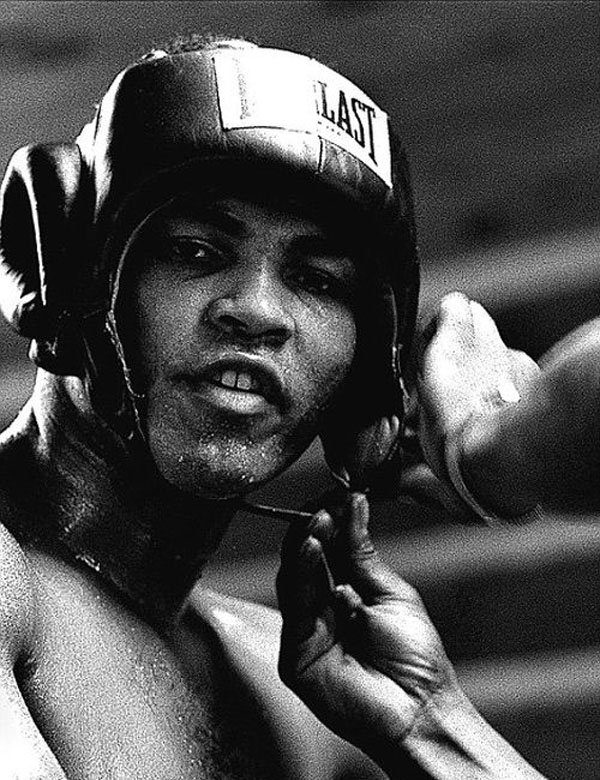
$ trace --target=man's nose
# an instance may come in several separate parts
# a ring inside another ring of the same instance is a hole
[[[277,346],[281,345],[289,339],[294,329],[294,321],[285,303],[285,296],[280,284],[263,273],[253,277],[242,275],[234,281],[226,293],[213,299],[209,305],[207,313],[208,322],[221,332],[240,339],[266,341]]]

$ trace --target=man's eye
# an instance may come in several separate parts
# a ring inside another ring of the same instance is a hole
[[[169,241],[169,252],[173,259],[186,262],[204,264],[216,261],[219,256],[217,250],[204,242],[192,239],[185,239],[181,238]]]
[[[344,299],[348,297],[350,293],[343,281],[320,269],[298,269],[293,275],[293,281],[296,286],[308,292],[315,294]]]
[[[327,293],[331,288],[332,280],[325,275],[313,272],[299,272],[295,278],[297,283],[301,286],[308,290],[313,291]]]
[[[215,272],[226,266],[228,261],[226,255],[211,243],[207,241],[194,238],[180,237],[169,237],[163,241],[161,247],[156,256],[190,272],[203,274]]]

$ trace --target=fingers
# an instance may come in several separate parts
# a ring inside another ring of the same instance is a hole
[[[309,525],[308,531],[320,544],[333,579],[336,583],[347,582],[352,575],[352,571],[358,559],[368,559],[376,554],[368,532],[369,514],[368,502],[364,493],[347,493],[342,504],[335,508],[332,515],[323,510],[316,513]]]
[[[513,381],[520,395],[522,395],[530,388],[540,375],[540,368],[536,362],[528,355],[524,352],[510,349],[509,356]]]
[[[466,330],[471,333],[479,340],[491,342],[496,341],[502,342],[501,336],[493,319],[487,311],[479,302],[470,299],[462,293],[454,292],[445,296],[440,303],[438,317],[438,330],[444,329],[457,331],[462,334]]]
[[[494,321],[484,308],[477,302],[471,300],[470,305],[472,311],[475,336],[481,345],[481,349],[485,351],[487,359],[495,365],[498,381],[497,391],[500,402],[510,404],[518,402],[523,394],[539,374],[540,370],[535,361],[524,352],[507,348],[502,339]]]
[[[474,333],[480,340],[488,342],[498,341],[503,343],[496,325],[493,319],[482,305],[476,301],[472,300],[468,302],[473,325]]]
[[[443,298],[439,306],[436,329],[421,360],[418,390],[422,406],[432,418],[427,421],[431,428],[431,435],[446,434],[448,430],[459,426],[469,414],[488,410],[500,405],[517,402],[538,371],[534,362],[523,353],[510,350],[505,345],[493,319],[478,302],[470,300],[460,293],[453,293]]]
[[[417,381],[417,389],[422,405],[429,406],[446,405],[449,400],[447,394],[448,390],[461,382],[461,375],[468,364],[473,361],[477,345],[473,320],[473,312],[468,299],[460,293],[454,293],[443,298],[439,306],[436,318],[428,328],[427,343],[422,343]],[[452,403],[447,412],[452,415]]]
[[[440,307],[436,335],[440,340],[444,338],[444,344],[452,356],[457,349],[459,351],[457,356],[462,358],[474,355],[481,349],[485,349],[485,357],[488,361],[493,355],[493,359],[506,363],[504,356],[506,348],[494,321],[482,305],[459,293],[453,293],[443,298]]]
[[[284,621],[297,640],[305,639],[313,631],[315,618],[321,613],[325,604],[330,597],[334,585],[332,577],[324,555],[321,541],[310,532],[315,527],[322,536],[326,536],[331,519],[327,512],[320,510],[308,524],[303,523],[293,524],[286,535],[282,548],[281,566],[276,579],[277,596]]]
[[[338,507],[333,516],[322,509],[316,513],[308,524],[296,524],[288,530],[282,549],[282,564],[277,579],[277,588],[281,611],[298,641],[307,636],[314,627],[316,617],[323,612],[327,603],[333,603],[332,596],[336,585],[352,585],[361,596],[366,595],[370,600],[388,592],[390,585],[385,576],[389,570],[380,563],[369,533],[369,507],[365,494],[353,493],[348,495],[343,505]]]
[[[276,582],[278,601],[283,620],[279,661],[279,674],[284,682],[293,687],[304,671],[330,648],[335,640],[335,618],[332,606],[333,583],[323,553],[320,541],[309,534],[298,546],[294,547],[291,543],[287,544]]]
[[[505,379],[500,381],[501,387],[505,387],[500,393],[505,395],[506,402],[513,403],[519,400],[519,394],[516,384],[516,379],[520,377],[521,368],[525,369],[525,359],[531,360],[523,353],[518,353],[507,348],[493,319],[483,307],[476,301],[470,301],[470,307],[472,312],[474,332],[477,343],[481,345],[481,349],[485,351],[487,359],[495,363],[499,376],[505,375]],[[508,387],[509,383],[513,387]],[[528,366],[528,370],[532,367]]]
[[[460,522],[468,522],[471,518],[463,503],[449,486],[435,475],[431,468],[423,462],[402,471],[401,486],[403,493],[413,498],[422,506],[430,506],[434,509],[443,507],[450,517]]]
[[[347,584],[337,585],[334,591],[334,595],[338,611],[342,613],[347,618],[352,618],[363,605],[363,601],[351,585]]]
[[[300,523],[289,529],[282,548],[282,564],[277,579],[277,592],[284,623],[284,640],[297,646],[310,639],[313,651],[332,634],[334,617],[332,610],[335,604],[338,619],[344,616],[339,611],[340,600],[348,606],[349,612],[358,608],[359,603],[367,606],[389,598],[415,599],[415,590],[380,560],[369,533],[369,507],[367,497],[361,493],[353,493],[348,496],[346,504],[335,513],[335,521],[329,513],[323,510],[316,513],[308,524]]]
[[[441,333],[446,333],[449,337],[457,339],[459,343],[470,342],[475,339],[490,342],[496,341],[502,343],[501,337],[493,319],[480,303],[470,299],[460,292],[453,292],[443,297],[436,313],[421,332],[421,340],[427,345],[437,336]]]
[[[473,348],[478,348],[482,350],[487,361],[494,360],[500,369],[505,370],[511,375],[515,385],[524,385],[539,373],[539,367],[526,353],[507,348],[493,319],[487,311],[479,302],[469,299],[461,293],[455,292],[447,295],[440,302],[437,313],[431,320],[421,336],[429,345],[435,337],[446,337],[450,343],[455,342],[457,346],[464,348],[469,344]]]
[[[472,311],[469,298],[462,293],[458,292],[453,292],[444,296],[440,302],[438,314],[438,328],[445,327],[451,328],[462,327],[472,319]]]
[[[352,557],[359,560],[371,558],[376,554],[369,533],[369,523],[370,515],[368,502],[366,496],[361,493],[352,493],[349,499],[349,510],[347,514],[348,519],[346,529],[349,550]]]
[[[349,497],[345,513],[339,523],[336,546],[343,565],[338,565],[338,569],[342,574],[342,581],[352,588],[364,604],[368,606],[391,597],[407,599],[413,599],[414,593],[412,588],[382,562],[373,544],[369,531],[369,507],[367,497],[361,493],[353,493]]]
[[[418,370],[422,371],[428,348],[441,331],[445,332],[449,331],[464,335],[465,326],[471,326],[472,313],[469,304],[469,299],[463,294],[459,292],[452,292],[442,298],[434,314],[429,313],[424,319],[426,323],[420,327],[416,342],[415,350]]]

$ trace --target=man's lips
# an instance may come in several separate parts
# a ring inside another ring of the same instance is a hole
[[[197,393],[211,397],[218,405],[233,406],[233,411],[240,410],[256,411],[255,407],[262,405],[266,402],[283,410],[289,405],[289,395],[276,369],[260,358],[236,355],[231,357],[224,357],[209,363],[196,370],[184,371],[175,375],[176,380],[182,382]]]

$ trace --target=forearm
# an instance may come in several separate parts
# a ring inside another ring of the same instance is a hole
[[[410,756],[417,770],[413,775],[436,780],[537,780],[544,777],[538,772],[484,720],[459,689],[451,696],[445,694],[443,699],[432,701],[423,711],[398,748],[392,748],[387,755],[374,757],[391,778],[400,780],[406,777],[406,756]]]
[[[554,377],[542,375],[522,400],[468,421],[458,439],[458,467],[466,487],[483,507],[499,516],[509,518],[527,513],[537,504],[572,510],[597,510],[600,499],[600,416],[597,398],[583,400],[578,390],[556,381]]]
[[[482,505],[499,515],[512,516],[524,513],[537,503],[571,509],[597,509],[600,502],[600,320],[595,320],[576,331],[558,345],[544,362],[541,373],[529,384],[517,403],[504,405],[467,421],[459,441],[460,471],[465,484]]]
[[[545,429],[548,425],[548,410],[543,399],[529,397],[517,404],[500,408],[487,415],[470,421],[460,433],[459,452],[459,468],[465,484],[481,504],[499,516],[512,517],[527,513],[544,498],[546,478],[545,472],[547,460],[540,455],[544,447]]]

